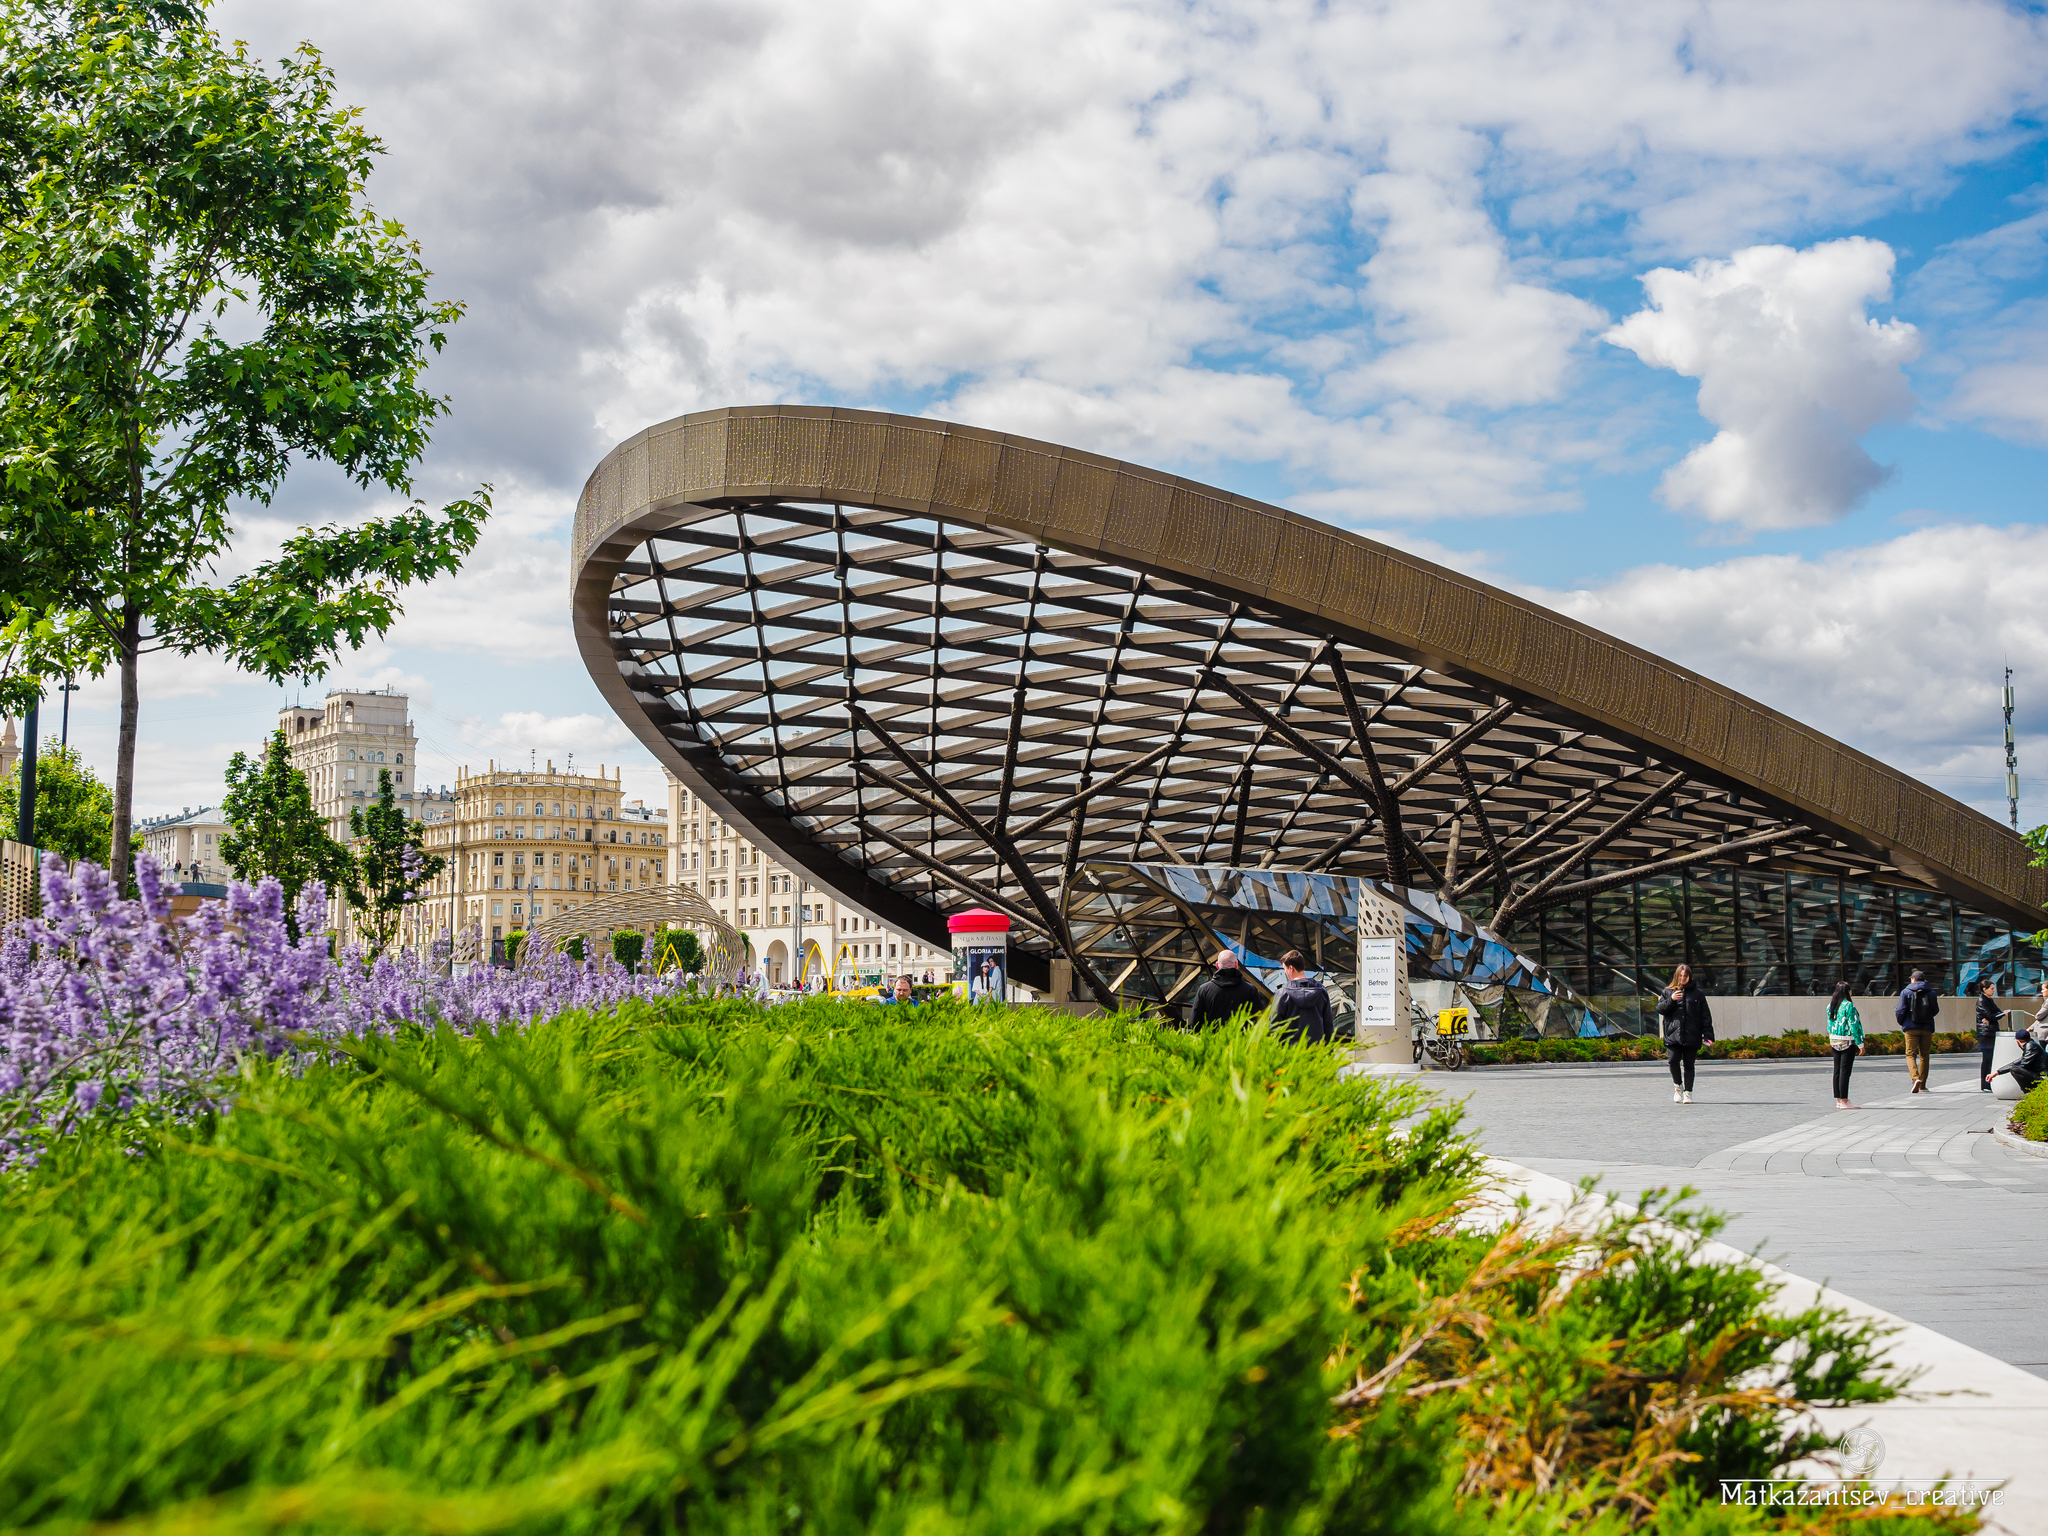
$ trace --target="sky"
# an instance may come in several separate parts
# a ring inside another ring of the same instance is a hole
[[[414,592],[391,635],[285,691],[203,660],[154,659],[145,670],[137,807],[145,815],[216,801],[227,755],[257,746],[280,705],[343,685],[409,689],[428,783],[493,759],[622,764],[629,793],[659,800],[661,775],[589,683],[571,641],[567,531],[581,483],[615,441],[686,410],[775,401],[882,407],[1036,436],[1186,474],[1367,533],[1558,608],[1785,710],[2003,820],[2001,668],[2016,671],[2024,826],[2048,820],[2048,410],[2048,23],[2036,9],[1972,1],[1385,0],[1376,5],[1057,0],[1005,7],[867,0],[232,1],[214,23],[264,59],[312,41],[385,149],[371,198],[419,238],[438,293],[468,306],[430,380],[450,401],[417,487],[442,502],[490,482],[499,510],[463,573]],[[315,468],[244,526],[250,549],[297,525],[366,515],[381,505]],[[115,692],[99,681],[75,695],[71,736],[111,778]]]

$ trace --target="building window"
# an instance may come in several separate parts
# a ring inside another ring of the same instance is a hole
[[[504,914],[504,904],[502,900],[492,901],[492,916],[501,918]]]

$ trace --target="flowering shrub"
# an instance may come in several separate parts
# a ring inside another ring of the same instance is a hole
[[[136,899],[119,898],[104,868],[82,862],[68,870],[54,857],[42,869],[43,916],[19,925],[0,945],[0,1167],[35,1160],[38,1148],[91,1118],[141,1110],[178,1119],[218,1106],[243,1060],[318,1051],[322,1040],[445,1023],[464,1031],[684,990],[684,978],[635,976],[608,961],[581,962],[560,954],[518,971],[479,966],[460,976],[444,972],[435,956],[329,951],[324,888],[309,883],[295,913],[302,939],[292,939],[278,882],[234,883],[225,898],[181,919],[171,916],[172,885],[146,856],[137,862]]]

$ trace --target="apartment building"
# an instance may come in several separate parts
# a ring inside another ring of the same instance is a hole
[[[558,769],[550,760],[544,768],[508,769],[491,762],[481,774],[462,769],[445,802],[437,796],[425,833],[425,847],[448,862],[423,898],[416,923],[421,943],[478,926],[487,942],[570,912],[601,893],[648,888],[666,881],[671,864],[666,813],[624,803],[617,770],[583,774]]]
[[[138,820],[134,828],[134,840],[162,871],[184,884],[223,886],[232,877],[219,852],[219,844],[229,830],[218,807],[185,808],[178,814]]]
[[[418,816],[415,801],[418,788],[416,739],[409,715],[409,696],[386,690],[330,690],[322,706],[294,706],[280,712],[280,726],[285,730],[293,767],[305,773],[315,811],[326,821],[329,835],[342,842],[348,841],[350,811],[376,799],[379,771],[390,770],[398,806],[409,818]]]
[[[749,967],[775,985],[790,985],[801,976],[808,982],[829,972],[838,986],[877,985],[900,974],[942,982],[951,975],[951,951],[881,927],[782,865],[733,829],[673,776],[668,780],[668,825],[675,830],[670,878],[700,892],[749,941]]]

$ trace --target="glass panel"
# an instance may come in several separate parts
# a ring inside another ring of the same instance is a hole
[[[1925,971],[1929,982],[1942,994],[1953,995],[1956,991],[1952,951],[1953,938],[1949,898],[1941,894],[1899,889],[1894,892],[1898,915],[1900,970],[1909,972],[1916,968]]]
[[[2013,969],[2009,927],[2005,922],[1972,911],[1966,907],[1958,912],[1960,989],[1966,992],[1985,974],[1992,976],[2002,997],[2013,992]]]
[[[1896,993],[1903,984],[1895,979],[1897,955],[1891,889],[1859,881],[1842,881],[1842,912],[1846,933],[1845,976],[1858,996],[1879,996]]]
[[[2033,998],[2039,991],[2044,974],[2044,959],[2042,949],[2029,934],[2019,933],[2012,937],[2013,962],[2011,976],[2012,995]]]
[[[1738,873],[1740,931],[1741,991],[1752,996],[1784,995],[1792,989],[1785,950],[1786,876],[1776,873]]]
[[[1667,985],[1672,972],[1685,957],[1683,918],[1684,881],[1682,876],[1663,876],[1637,881],[1641,973],[1647,994],[1653,994]]]
[[[1792,991],[1802,995],[1829,995],[1842,976],[1842,947],[1837,882],[1830,877],[1794,873],[1787,876],[1792,923]]]
[[[1709,994],[1728,994],[1737,990],[1736,947],[1732,871],[1707,869],[1689,875],[1686,957],[1701,988]]]
[[[1630,885],[1591,898],[1592,979],[1588,1000],[1627,1032],[1640,1033],[1642,1025],[1637,1013],[1641,987],[1635,947],[1635,892]]]
[[[1588,984],[1589,968],[1586,938],[1586,905],[1582,902],[1575,901],[1547,909],[1541,916],[1543,930],[1544,962],[1547,967],[1570,977],[1568,984],[1576,991],[1584,991]]]

